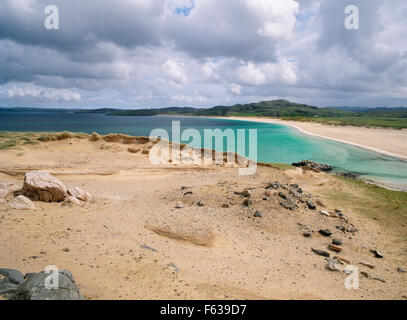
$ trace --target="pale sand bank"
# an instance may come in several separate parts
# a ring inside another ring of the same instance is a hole
[[[406,207],[406,199],[393,202],[373,189],[365,189],[358,183],[343,180],[330,175],[297,169],[285,171],[270,167],[259,167],[255,176],[237,176],[237,168],[206,168],[153,167],[145,154],[128,152],[129,144],[98,142],[86,140],[71,139],[33,145],[21,145],[16,149],[0,150],[0,182],[12,182],[22,185],[25,172],[36,169],[48,170],[69,187],[78,186],[90,192],[95,200],[91,203],[82,203],[79,207],[64,203],[47,203],[35,202],[36,211],[18,211],[0,203],[0,267],[17,269],[23,272],[39,272],[50,264],[72,272],[86,299],[403,299],[407,294],[407,273],[396,272],[398,267],[407,268],[407,231],[406,216],[401,208]],[[263,200],[267,180],[285,183],[298,183],[304,190],[323,202],[327,211],[342,210],[349,218],[349,224],[337,218],[328,218],[298,202],[299,208],[293,211],[282,208],[280,196],[272,194],[268,200]],[[311,248],[328,251],[333,256],[341,256],[372,276],[384,278],[386,283],[360,276],[360,290],[347,290],[344,286],[346,274],[326,270],[326,260],[312,252]],[[243,197],[235,193],[245,188],[254,188],[251,207],[242,206]],[[338,254],[327,249],[333,238],[343,239],[343,251]],[[359,231],[354,234],[337,230],[337,226],[349,227],[352,223]],[[384,259],[376,259],[368,249],[377,249],[384,254]],[[327,239],[317,232],[321,229],[330,229],[334,234]],[[374,270],[358,263],[366,262],[376,265]],[[174,209],[179,200],[185,204],[184,209]],[[254,218],[256,210],[261,211],[263,218]],[[311,231],[312,237],[304,238],[303,231]],[[192,194],[182,190],[182,186],[191,187]],[[199,200],[205,201],[205,207],[196,206]],[[142,149],[149,148],[148,144],[133,147]],[[224,202],[230,203],[230,208],[222,208]]]
[[[278,119],[247,117],[217,117],[223,119],[238,120],[277,124],[286,125],[294,127],[302,132],[310,135],[335,141],[349,144],[376,152],[405,160],[407,160],[407,129],[400,130],[380,128],[371,128],[348,126],[337,126],[325,125],[309,122],[289,121]]]

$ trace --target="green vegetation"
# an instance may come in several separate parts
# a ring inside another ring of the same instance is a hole
[[[208,109],[180,108],[175,107],[159,109],[126,110],[102,109],[94,110],[89,112],[103,113],[114,116],[144,116],[167,115],[203,116],[212,117],[264,117],[281,118],[287,120],[292,120],[314,122],[333,125],[346,125],[372,127],[380,127],[402,129],[407,127],[407,108],[379,108],[373,109],[361,108],[358,112],[351,108],[320,108],[303,104],[294,103],[284,100],[275,100],[273,101],[265,101],[257,103],[239,104],[232,106],[217,106]]]
[[[322,195],[333,205],[341,209],[346,203],[349,211],[363,215],[380,222],[384,228],[397,228],[400,232],[400,241],[405,241],[407,238],[407,192],[395,191],[389,190],[382,187],[370,184],[360,180],[351,180],[341,177],[334,177],[343,183],[334,184],[329,188],[323,188],[318,192]],[[407,247],[405,252],[407,255]]]
[[[67,132],[57,133],[44,133],[22,132],[0,132],[0,150],[4,150],[8,149],[17,148],[21,145],[34,145],[40,143],[40,142],[57,141],[74,138],[79,139],[83,139],[89,137],[89,135],[81,133],[71,133]]]

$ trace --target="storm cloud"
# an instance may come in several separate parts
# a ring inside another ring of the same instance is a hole
[[[407,41],[406,37],[407,5],[404,0],[355,0],[351,3],[347,0],[126,0],[111,1],[105,0],[2,0],[0,4],[0,106],[101,107],[135,108],[177,106],[207,107],[222,104],[243,103],[278,98],[318,105],[407,106]],[[346,30],[344,23],[346,17],[345,9],[350,3],[359,7],[359,30]],[[43,26],[47,15],[43,10],[51,4],[59,8],[59,30],[48,30]]]

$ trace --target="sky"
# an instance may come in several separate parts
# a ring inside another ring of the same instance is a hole
[[[176,106],[206,107],[282,99],[319,106],[363,106],[367,107],[392,106],[407,106],[407,1],[401,0],[150,0],[0,0],[0,106],[60,107],[81,108],[113,107],[131,109]],[[350,30],[345,27],[345,7],[353,4],[358,8],[359,28]],[[49,5],[57,6],[59,14],[59,28],[50,30],[43,23],[51,13],[43,11]]]

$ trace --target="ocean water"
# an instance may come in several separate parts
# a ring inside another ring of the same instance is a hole
[[[353,146],[304,134],[293,128],[281,125],[258,123],[234,120],[185,117],[168,117],[164,116],[148,117],[125,117],[107,116],[103,114],[86,114],[44,111],[26,112],[12,112],[0,110],[0,131],[30,131],[35,132],[50,131],[56,132],[65,131],[91,133],[96,132],[100,134],[120,133],[138,136],[149,136],[153,129],[161,128],[167,130],[171,139],[173,121],[180,121],[182,130],[192,128],[197,130],[203,135],[204,129],[233,129],[236,133],[236,129],[257,129],[258,143],[258,151],[257,155],[258,161],[289,164],[303,160],[311,160],[332,165],[336,171],[351,172],[359,174],[363,177],[389,187],[407,191],[407,162]],[[245,140],[248,141],[248,133]],[[226,142],[224,148],[226,152]],[[187,143],[190,141],[181,141]]]

